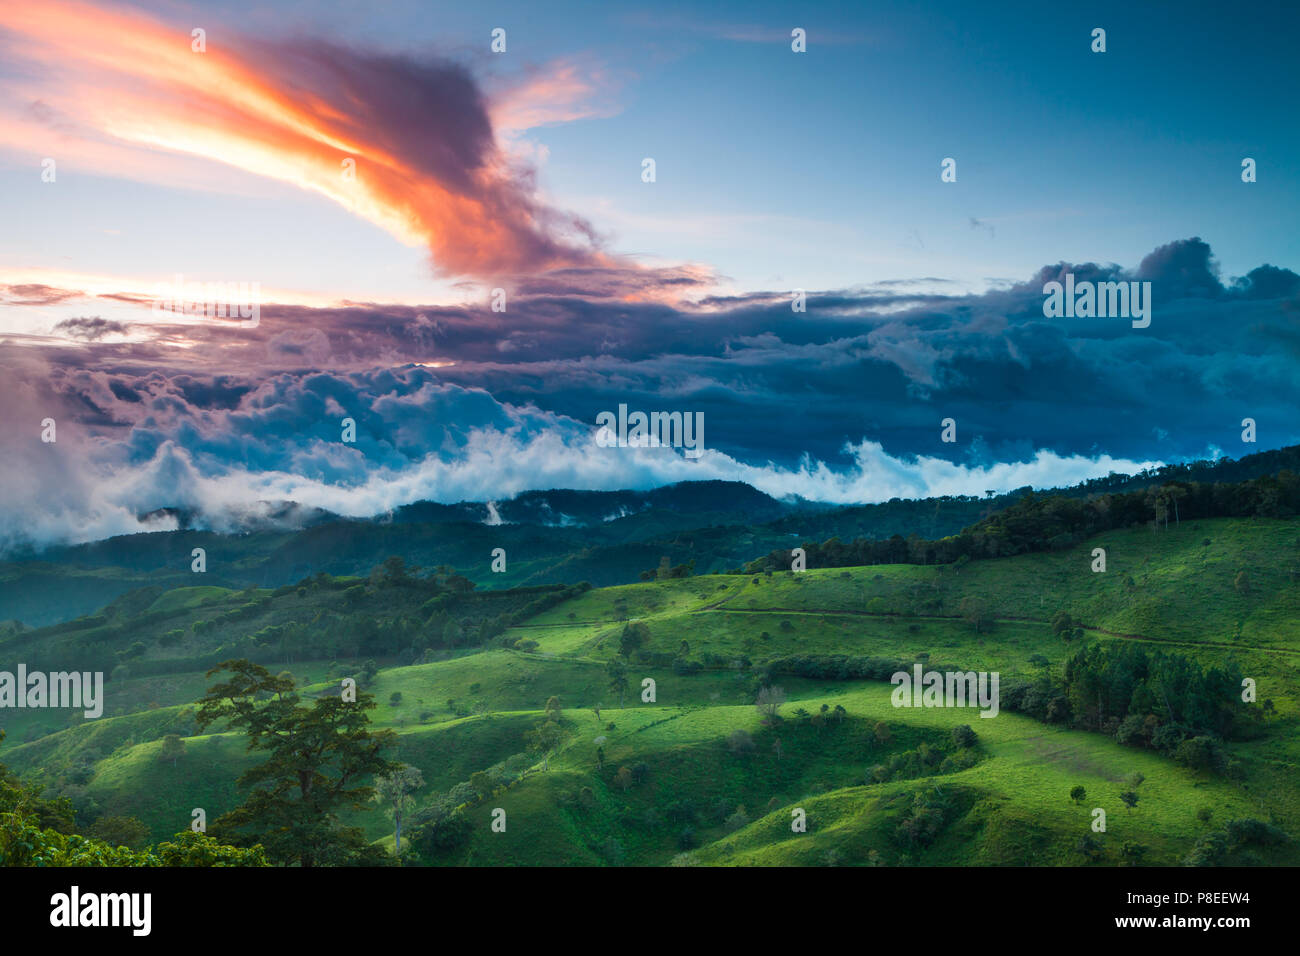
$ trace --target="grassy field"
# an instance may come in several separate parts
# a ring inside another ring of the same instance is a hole
[[[1079,847],[1100,807],[1108,822],[1095,865],[1119,864],[1125,844],[1142,844],[1145,864],[1178,865],[1204,835],[1235,818],[1258,818],[1300,835],[1300,583],[1300,520],[1221,520],[1111,533],[1068,550],[942,567],[896,565],[738,576],[712,575],[591,590],[518,622],[482,647],[466,647],[421,664],[383,658],[365,690],[375,696],[374,725],[398,732],[398,758],[422,770],[421,804],[493,766],[514,766],[513,782],[462,807],[472,829],[466,842],[431,862],[450,865],[608,864],[691,865],[1061,865],[1087,862]],[[219,587],[184,587],[154,596],[130,618],[51,631],[48,646],[101,634],[110,642],[147,645],[131,669],[148,670],[151,661],[179,661],[180,670],[110,680],[102,720],[54,711],[8,711],[3,761],[17,771],[106,814],[137,816],[157,838],[187,827],[192,808],[203,807],[211,820],[238,802],[237,776],[253,759],[235,734],[194,735],[193,704],[211,681],[183,662],[230,648],[271,626],[349,613],[335,593],[229,591]],[[1060,672],[1065,660],[1086,641],[1142,643],[1213,666],[1235,660],[1276,708],[1257,737],[1228,744],[1242,771],[1234,778],[1193,771],[1155,753],[1121,745],[1104,735],[1042,723],[1006,710],[989,720],[969,708],[894,708],[888,683],[779,678],[786,697],[780,727],[763,726],[755,707],[752,668],[780,656],[841,654],[923,662],[928,669],[998,671],[1004,681]],[[327,693],[358,668],[359,658],[314,659],[270,641],[271,670],[289,669],[307,694]],[[563,742],[549,757],[532,749],[530,735],[551,696],[563,706]],[[936,756],[919,774],[876,781],[873,768],[921,752]],[[392,848],[391,822],[375,809],[352,816],[370,838]],[[635,621],[647,628],[642,658],[620,656],[622,630]],[[1295,842],[1254,851],[1249,863],[1298,863]],[[20,651],[34,667],[43,644],[29,635],[2,643],[7,658]],[[1049,625],[1062,610],[1084,627],[1083,639],[1063,640]],[[982,601],[990,620],[978,630],[963,615],[963,598]],[[952,731],[969,724],[979,740],[960,762]],[[184,737],[184,753],[171,761],[158,756],[165,733]],[[1134,773],[1144,776],[1132,809],[1119,800]],[[627,689],[612,687],[607,664],[625,661]],[[1093,548],[1106,549],[1106,573],[1092,572]],[[899,837],[918,821],[931,828],[922,840]],[[699,666],[689,674],[663,664],[670,657]],[[504,833],[489,827],[496,809],[506,813]],[[197,635],[194,620],[228,621]],[[806,814],[806,832],[791,830],[795,810]],[[642,699],[646,680],[653,681],[654,700]]]

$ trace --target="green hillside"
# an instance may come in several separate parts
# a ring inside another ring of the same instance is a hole
[[[359,578],[317,578],[273,591],[188,587],[130,593],[88,618],[0,637],[2,658],[52,670],[94,654],[111,670],[103,718],[52,710],[5,711],[3,762],[53,796],[68,796],[84,822],[101,815],[137,817],[157,840],[185,827],[195,806],[213,820],[242,799],[235,778],[257,759],[233,731],[196,735],[194,704],[212,682],[202,671],[225,658],[243,656],[291,673],[308,695],[334,693],[349,675],[379,702],[371,722],[397,732],[396,758],[420,769],[425,782],[404,831],[407,865],[835,865],[943,865],[1180,864],[1195,856],[1219,863],[1296,864],[1300,823],[1300,582],[1300,519],[1207,519],[1110,532],[1063,550],[950,565],[895,565],[695,576],[612,587],[475,592],[448,570],[435,580],[410,578],[399,568]],[[1171,654],[1206,672],[1235,668],[1258,685],[1258,701],[1236,706],[1218,768],[1198,766],[1105,728],[1033,717],[1032,688],[1065,680],[1068,662],[1092,644]],[[853,676],[857,667],[999,672],[1006,704],[992,720],[961,707],[895,708],[888,681]],[[375,808],[351,815],[370,838],[393,849],[392,822]],[[536,733],[551,697],[562,710],[557,743],[541,750]],[[754,699],[764,685],[784,692],[777,719],[765,720]],[[184,752],[162,754],[167,734],[180,735]],[[1094,548],[1106,549],[1106,572],[1092,571]],[[1106,832],[1090,829],[1097,808],[1106,811]],[[497,809],[504,811],[505,831],[491,827]],[[807,830],[791,829],[799,811]]]

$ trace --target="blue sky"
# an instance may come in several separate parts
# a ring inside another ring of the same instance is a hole
[[[945,11],[922,4],[715,4],[702,14],[688,4],[626,5],[442,4],[223,4],[219,12],[169,3],[155,6],[179,25],[202,22],[215,46],[229,31],[324,35],[409,55],[445,54],[469,65],[490,86],[564,58],[583,63],[604,85],[595,97],[610,114],[530,130],[527,139],[547,149],[539,183],[555,204],[586,215],[619,252],[658,259],[706,262],[741,289],[840,288],[879,280],[939,276],[973,288],[1022,277],[1049,259],[1131,262],[1171,238],[1204,234],[1214,244],[1226,274],[1239,275],[1262,262],[1296,264],[1300,139],[1287,91],[1297,88],[1294,59],[1286,47],[1299,15],[1273,21],[1267,11],[1181,6],[1178,18],[1130,4],[1091,4],[1080,10],[1000,3]],[[11,266],[74,261],[90,272],[120,272],[149,264],[166,275],[197,259],[231,276],[273,271],[264,283],[293,289],[335,285],[341,293],[425,297],[448,293],[429,273],[426,256],[324,199],[249,174],[220,170],[220,183],[236,182],[244,197],[69,172],[55,197],[33,187],[29,155],[9,156],[0,183],[12,215],[0,253]],[[809,53],[791,54],[787,35],[792,24],[808,29]],[[487,38],[495,25],[508,29],[507,54],[490,54]],[[1259,181],[1247,187],[1238,176],[1243,155],[1259,162]],[[638,178],[643,156],[657,159],[659,180],[651,186]],[[957,159],[958,182],[939,183],[939,160]],[[1089,51],[1093,26],[1107,29],[1107,53]]]
[[[181,502],[233,521],[259,500],[289,499],[363,515],[420,498],[502,497],[533,487],[644,487],[692,477],[738,477],[770,492],[844,502],[1056,484],[1163,461],[1246,452],[1300,441],[1300,314],[1296,11],[1216,7],[864,4],[599,4],[93,3],[53,2],[0,13],[0,190],[7,216],[0,238],[0,359],[13,397],[0,424],[15,506],[0,516],[0,541],[84,539],[141,527],[138,514]],[[689,464],[666,449],[591,450],[592,422],[617,404],[705,413],[710,454]],[[1041,285],[1066,272],[1155,285],[1155,322],[1141,331],[1123,321],[1046,319]],[[193,280],[261,283],[261,325],[157,317],[149,307],[158,283],[180,273]],[[31,421],[63,421],[59,450],[31,445]],[[362,425],[357,444],[340,446],[337,421],[350,414]],[[957,418],[960,441],[939,443],[939,420]],[[1244,416],[1260,420],[1257,446],[1239,441]],[[510,292],[505,314],[486,309],[492,287]],[[356,184],[340,180],[340,158],[359,157]],[[792,28],[807,30],[807,53],[790,51]],[[807,290],[808,312],[790,311],[792,289]],[[193,27],[208,31],[202,55],[188,49]],[[508,31],[504,55],[488,49],[495,27]],[[943,158],[957,160],[957,182],[940,182]],[[1242,158],[1257,161],[1258,182],[1241,181]],[[1093,28],[1106,29],[1106,53],[1091,52]],[[641,181],[642,158],[656,159],[656,182]],[[41,180],[43,158],[57,160],[57,181]]]

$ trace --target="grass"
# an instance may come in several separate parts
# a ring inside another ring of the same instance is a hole
[[[1146,845],[1148,863],[1177,865],[1203,834],[1235,817],[1257,817],[1299,833],[1300,586],[1293,580],[1300,520],[1222,520],[1110,533],[1065,551],[976,562],[961,568],[898,565],[740,576],[716,575],[591,590],[509,629],[499,647],[469,650],[432,663],[382,667],[366,690],[377,698],[373,725],[398,732],[397,758],[420,768],[426,780],[420,802],[528,748],[528,735],[553,695],[564,709],[565,742],[547,763],[488,799],[466,807],[473,829],[469,844],[436,862],[467,865],[600,864],[812,865],[879,862],[891,865],[1061,865],[1083,863],[1078,847],[1098,807],[1106,811],[1105,863],[1113,865],[1127,840]],[[1007,712],[986,720],[970,709],[894,709],[887,683],[777,679],[789,695],[781,728],[761,727],[744,658],[757,664],[781,656],[845,654],[924,662],[930,669],[998,671],[1007,680],[1061,667],[1076,645],[1054,635],[1048,622],[1061,609],[1084,623],[1087,640],[1147,642],[1214,665],[1235,659],[1277,709],[1258,738],[1229,745],[1246,772],[1241,781],[1197,774],[1153,753],[1121,746],[1105,736],[1047,725]],[[251,759],[240,737],[219,734],[189,738],[175,765],[157,758],[162,735],[193,733],[192,705],[211,681],[197,668],[109,681],[105,717],[94,722],[52,711],[6,711],[5,763],[58,791],[81,762],[93,769],[83,789],[106,812],[138,816],[158,838],[187,827],[191,809],[202,805],[211,821],[240,798],[234,780]],[[136,620],[52,631],[52,642],[99,636],[116,646],[144,639],[149,660],[233,644],[264,627],[318,612],[341,614],[338,592],[254,596],[265,601],[251,617],[196,638],[188,624],[249,603],[248,593],[187,586],[162,593]],[[914,779],[869,783],[870,767],[921,746],[952,750],[951,730],[967,723],[979,734],[979,760],[967,769]],[[623,706],[605,671],[628,621],[644,621],[650,636],[645,651],[710,664],[697,674],[629,661]],[[931,843],[908,845],[898,834],[917,796],[937,791],[946,806],[944,826]],[[284,660],[309,695],[330,690],[351,665],[295,660],[289,646]],[[352,815],[372,839],[392,847],[391,821],[376,811]],[[962,616],[962,599],[982,600],[994,621],[978,633]],[[817,728],[794,712],[845,708],[845,722]],[[1134,772],[1145,776],[1132,811],[1118,800]],[[727,738],[738,729],[753,735],[754,752],[734,754]],[[640,766],[644,781],[624,790],[617,771]],[[33,656],[44,646],[29,634],[7,640]],[[1264,862],[1297,862],[1294,845],[1265,855]],[[1107,572],[1090,571],[1094,547],[1107,549]],[[807,813],[807,833],[789,828],[796,807]],[[166,649],[157,636],[180,628],[187,636]],[[742,805],[749,822],[729,828],[723,820]],[[507,813],[504,833],[489,827],[496,808]],[[889,745],[875,741],[878,721],[894,732]],[[640,698],[646,679],[654,681],[654,701]],[[1077,784],[1088,792],[1082,804],[1068,797]],[[1211,826],[1196,819],[1202,807],[1213,808]],[[689,826],[695,846],[682,845]]]

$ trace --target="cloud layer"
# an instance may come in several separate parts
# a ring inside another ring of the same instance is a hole
[[[1115,265],[1057,263],[1009,289],[958,297],[898,293],[898,284],[809,295],[807,313],[793,313],[783,292],[710,300],[690,309],[652,301],[627,302],[545,287],[514,296],[504,314],[481,307],[309,307],[264,305],[257,329],[215,319],[171,325],[132,324],[131,335],[85,311],[94,301],[10,290],[10,303],[26,295],[49,321],[50,335],[0,342],[9,399],[0,422],[6,501],[0,513],[0,534],[6,542],[80,540],[142,528],[139,516],[168,506],[197,509],[216,527],[234,527],[257,501],[290,501],[360,516],[413,501],[503,498],[529,488],[641,488],[692,478],[740,478],[772,494],[845,502],[1066,484],[1089,477],[1215,453],[1241,454],[1300,441],[1293,410],[1300,405],[1300,276],[1266,265],[1233,282],[1219,279],[1208,244],[1189,238],[1157,249],[1131,271]],[[1069,272],[1078,278],[1138,278],[1153,281],[1152,326],[1136,331],[1126,319],[1044,319],[1042,283]],[[696,462],[666,448],[599,448],[593,440],[596,416],[624,402],[631,410],[704,413],[706,453]],[[1258,421],[1259,445],[1240,443],[1243,417]],[[57,444],[40,442],[40,421],[58,420]],[[940,420],[956,420],[957,443],[940,442]],[[341,442],[344,417],[356,422],[356,443]]]

